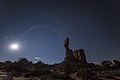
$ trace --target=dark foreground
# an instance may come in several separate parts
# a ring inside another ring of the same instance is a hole
[[[38,63],[33,63],[25,58],[22,58],[17,61],[13,62],[9,61],[1,62],[0,65],[0,80],[120,80],[120,62],[118,60],[108,61],[102,61],[101,64],[97,65],[93,64],[94,63],[89,63],[86,65],[76,64],[72,65],[66,64],[63,60],[63,62],[57,64],[53,64],[51,65],[45,64],[41,61],[36,62]]]

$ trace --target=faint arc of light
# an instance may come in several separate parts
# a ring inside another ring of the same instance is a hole
[[[38,25],[34,27],[30,27],[30,28],[26,30],[20,35],[19,40],[26,34],[38,28],[48,28],[55,32],[55,34],[56,32],[59,38],[65,34],[58,34],[57,30],[50,26],[49,27],[44,25]]]
[[[28,28],[28,29],[23,32],[19,37],[17,41],[20,41],[23,37],[23,36],[32,31],[39,28],[48,28],[55,32],[55,34],[56,32],[59,39],[58,43],[59,41],[59,45],[60,45],[60,41],[61,37],[64,37],[63,31],[58,30],[62,33],[58,33],[56,29],[51,26],[47,25],[36,25],[38,26]],[[39,47],[40,47],[38,44],[36,45]],[[58,52],[58,51],[57,50],[57,52]]]

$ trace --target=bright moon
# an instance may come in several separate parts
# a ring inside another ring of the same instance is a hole
[[[16,43],[12,44],[11,43],[10,48],[13,50],[18,50],[19,49],[19,45]]]

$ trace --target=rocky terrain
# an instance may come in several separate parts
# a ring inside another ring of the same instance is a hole
[[[62,62],[49,65],[42,62],[43,61],[39,61],[36,63],[32,63],[32,61],[29,61],[25,58],[21,58],[17,61],[11,62],[13,61],[8,61],[0,62],[0,80],[120,80],[120,61],[116,60],[108,61],[102,61],[101,64],[88,63],[86,59],[86,57],[85,50],[83,49],[74,50],[70,49],[69,44],[69,38],[66,38],[64,42],[64,46],[66,50],[64,61],[62,61]]]

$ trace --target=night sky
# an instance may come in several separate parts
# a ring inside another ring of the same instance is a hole
[[[60,62],[64,60],[65,52],[65,50],[63,46],[64,40],[67,37],[71,38],[70,39],[70,48],[74,50],[77,49],[83,48],[85,50],[88,62],[99,62],[103,60],[107,60],[120,59],[120,0],[0,0],[0,61],[4,61],[9,60],[13,61],[17,60],[22,57],[24,57],[28,59],[29,60],[35,61],[35,58],[40,58],[43,62],[48,63],[53,63]],[[12,50],[9,46],[13,43],[18,43],[19,45],[19,49],[17,50]]]

